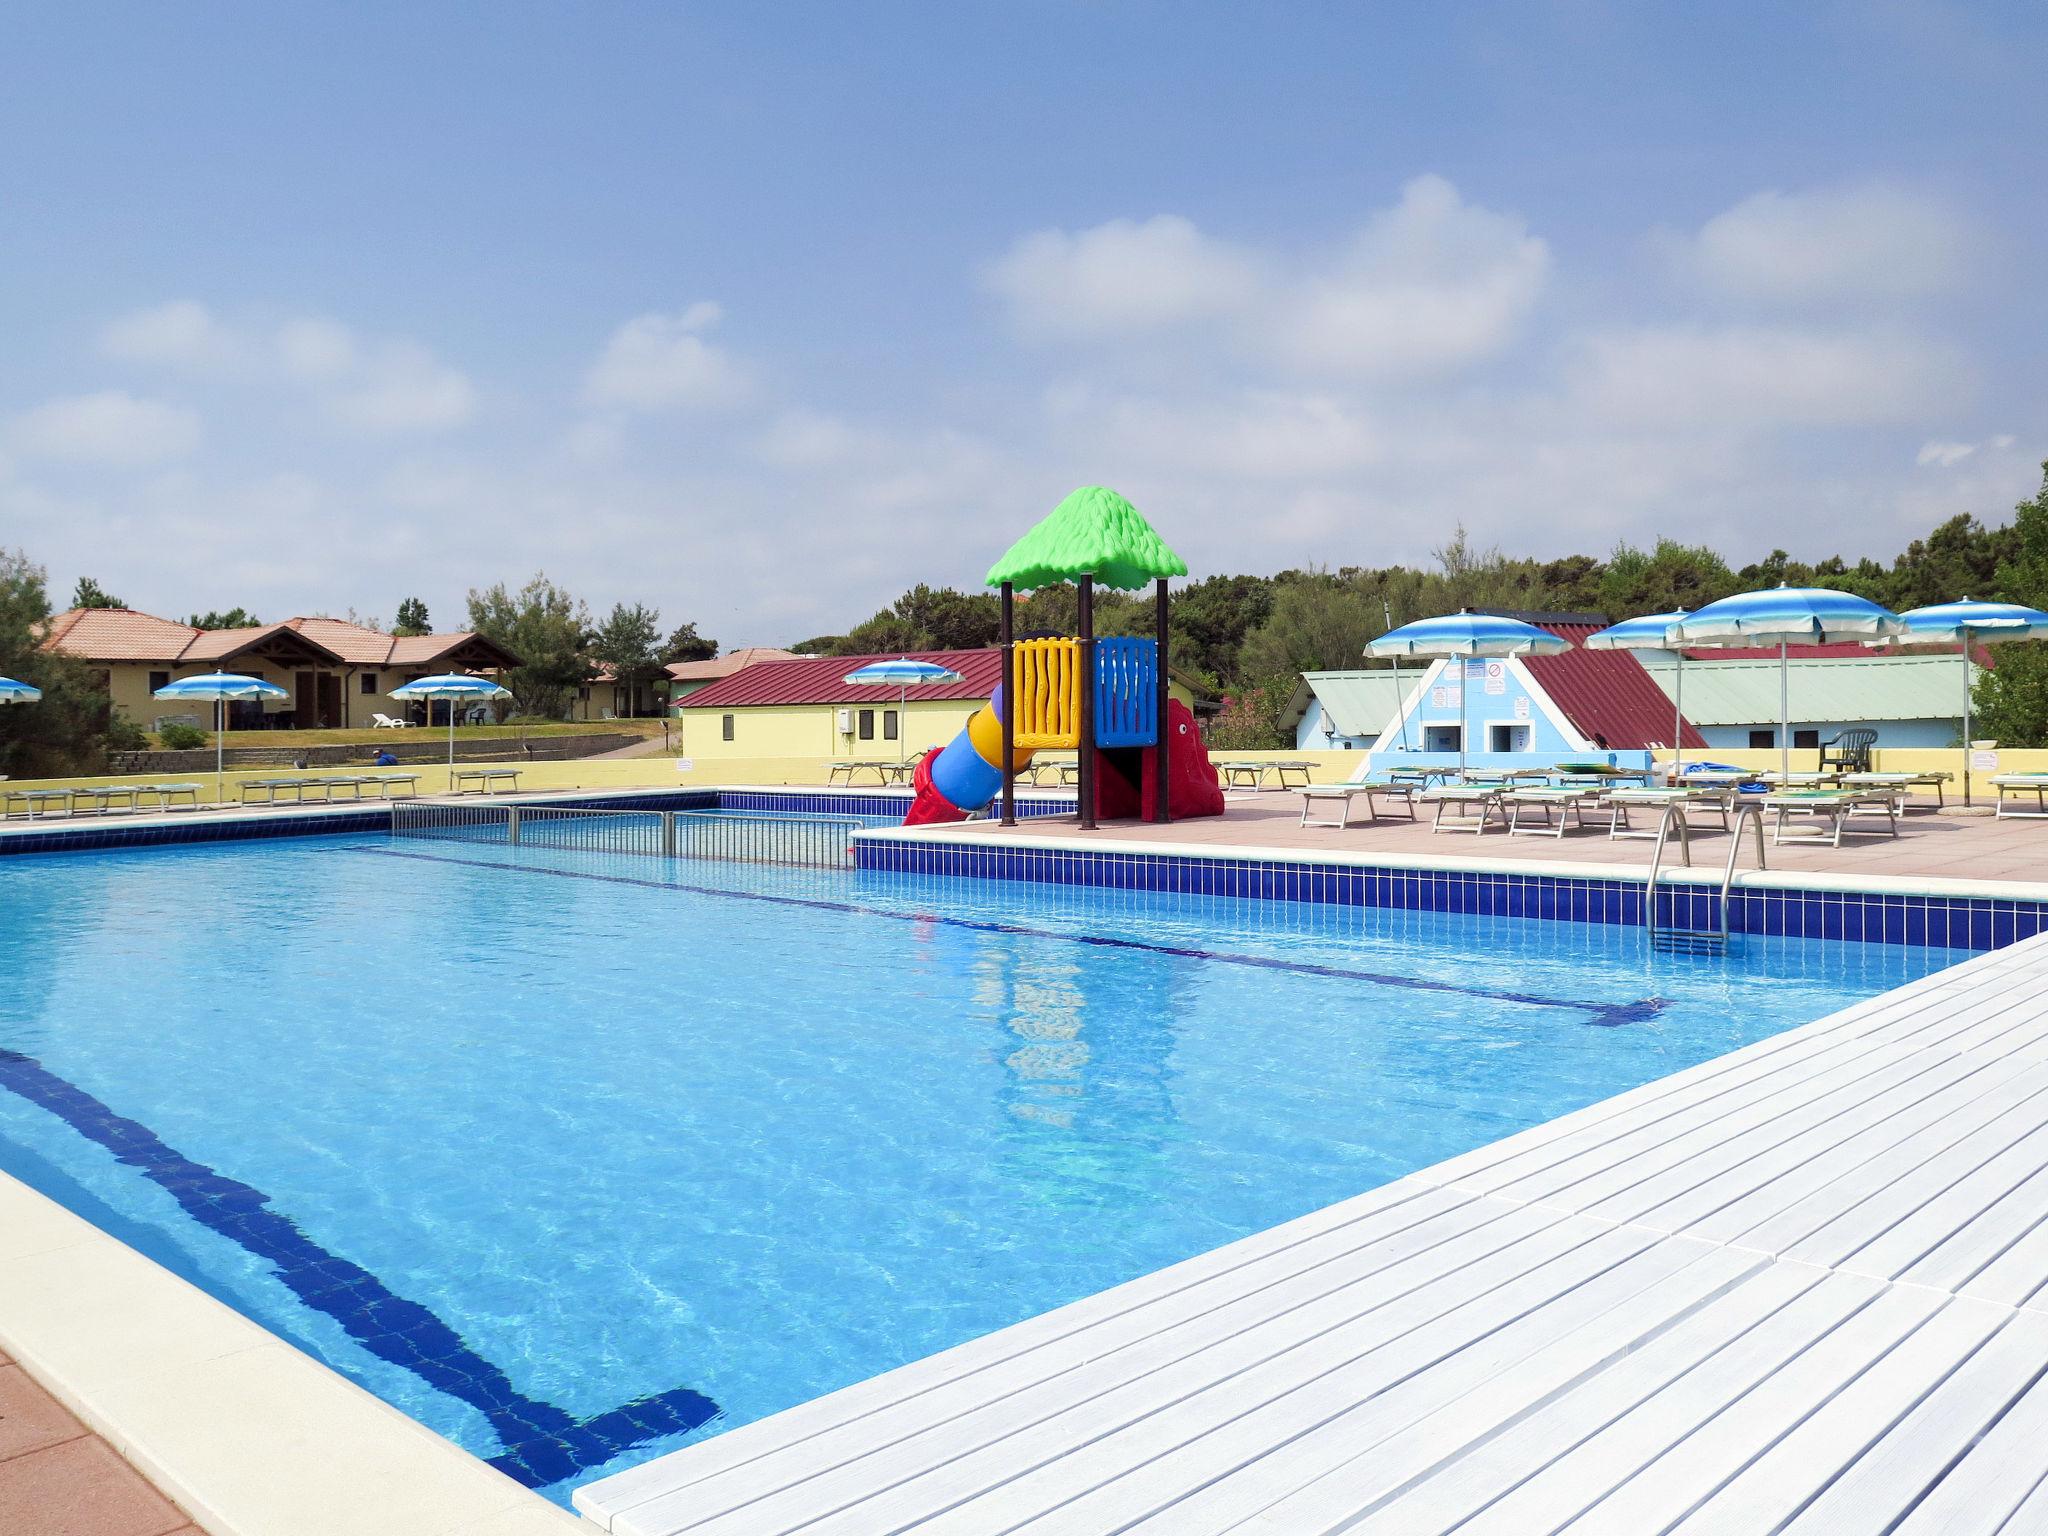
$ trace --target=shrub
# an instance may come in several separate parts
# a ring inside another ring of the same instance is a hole
[[[166,722],[159,734],[159,740],[166,750],[191,750],[203,747],[209,742],[208,733],[191,723],[175,722]]]

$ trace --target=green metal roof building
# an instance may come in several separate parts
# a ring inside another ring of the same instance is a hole
[[[1961,721],[1964,661],[1959,653],[1795,658],[1788,665],[1794,748],[1816,746],[1842,729],[1863,726],[1878,731],[1878,748],[1945,748],[1957,745]],[[1732,659],[1689,659],[1684,663],[1683,704],[1685,717],[1699,729],[1712,748],[1776,748],[1780,705],[1779,661],[1773,656]],[[1637,656],[1668,695],[1676,688],[1675,658],[1669,653],[1646,651]]]

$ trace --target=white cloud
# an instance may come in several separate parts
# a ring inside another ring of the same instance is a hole
[[[55,399],[16,416],[7,426],[6,439],[21,456],[115,465],[149,464],[183,456],[198,446],[202,422],[194,411],[116,389]]]
[[[1915,465],[1922,468],[1952,469],[1982,452],[1988,455],[2005,453],[2014,447],[2017,440],[2012,434],[1997,434],[1981,442],[1966,442],[1938,439],[1925,442],[1915,457]]]
[[[1977,452],[1978,444],[1943,440],[1932,440],[1923,445],[1916,456],[1915,463],[1920,467],[1952,468]]]
[[[723,313],[717,304],[702,300],[677,314],[649,313],[633,318],[615,331],[585,379],[584,397],[588,405],[650,411],[672,408],[719,408],[739,403],[753,392],[747,372],[723,349],[705,339],[705,333],[718,324]]]
[[[345,374],[355,366],[357,359],[356,340],[348,328],[332,320],[315,317],[303,317],[287,321],[278,327],[273,338],[276,354],[286,373],[299,380],[329,380]]]
[[[1278,301],[1274,338],[1284,356],[1305,367],[1328,372],[1370,375],[1409,374],[1453,369],[1495,353],[1507,344],[1542,292],[1550,267],[1549,247],[1518,218],[1465,202],[1450,183],[1437,175],[1410,180],[1395,207],[1374,215],[1333,270],[1309,277],[1298,295],[1285,295]]]
[[[395,341],[379,344],[353,366],[340,365],[337,386],[324,396],[324,405],[331,418],[347,427],[374,434],[406,434],[439,432],[463,425],[473,415],[476,399],[474,387],[463,373],[439,361],[429,350],[411,342]]]
[[[1147,335],[1173,334],[1262,367],[1329,377],[1385,378],[1447,372],[1493,354],[1509,343],[1544,289],[1550,266],[1548,246],[1517,217],[1470,204],[1442,177],[1425,174],[1406,183],[1396,204],[1373,214],[1340,251],[1311,259],[1239,248],[1204,234],[1185,218],[1165,214],[1143,222],[1121,219],[1076,234],[1045,230],[1026,237],[984,272],[984,284],[1007,302],[1015,325],[1026,337],[1130,343]]]
[[[1863,185],[1797,193],[1766,190],[1709,219],[1693,237],[1665,236],[1666,249],[1682,272],[1721,294],[1740,299],[1780,303],[1919,296],[1950,288],[1966,270],[1973,237],[1968,221],[1940,199],[1916,191],[1882,185]]]
[[[1753,430],[1908,422],[1970,390],[1970,372],[1953,350],[1938,341],[1902,332],[1815,330],[1785,327],[1672,324],[1595,333],[1575,343],[1571,369],[1573,389],[1582,408],[1613,424],[1661,423],[1698,430]]]
[[[1019,327],[1028,334],[1056,337],[1111,337],[1182,325],[1238,312],[1256,300],[1261,282],[1254,257],[1201,233],[1189,219],[1160,214],[1142,222],[1121,218],[1078,233],[1044,229],[1025,237],[984,272],[985,286],[1008,302]]]
[[[103,355],[122,361],[166,366],[194,372],[212,371],[237,364],[242,350],[242,338],[221,323],[207,307],[193,300],[178,300],[139,310],[111,321],[101,331],[99,348]]]
[[[308,391],[325,420],[354,434],[393,435],[441,432],[467,423],[474,414],[477,394],[470,380],[419,342],[403,336],[363,336],[332,318],[316,315],[225,320],[195,301],[180,300],[136,312],[109,323],[101,332],[100,351],[122,361],[160,366],[248,387],[290,386]]]

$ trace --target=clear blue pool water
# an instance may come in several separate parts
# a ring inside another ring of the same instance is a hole
[[[1960,958],[1955,952],[1754,938],[1725,959],[1650,956],[1633,929],[751,867],[366,838],[0,860],[0,925],[14,969],[0,998],[0,1164],[434,1427],[550,1493],[1151,1270],[1826,1012]]]

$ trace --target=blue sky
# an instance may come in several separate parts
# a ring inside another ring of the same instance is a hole
[[[1549,555],[1672,534],[1749,556],[1888,553],[1954,510],[2003,518],[2048,457],[2048,210],[2040,190],[2044,13],[2031,5],[715,5],[254,5],[11,7],[0,24],[0,538],[46,564],[61,595],[85,571],[144,609],[389,614],[410,593],[455,622],[467,586],[546,570],[597,606],[644,600],[735,645],[841,629],[914,581],[972,585],[1003,546],[1076,483],[1113,483],[1148,512],[1197,572],[1426,559],[1456,523],[1514,552]]]

